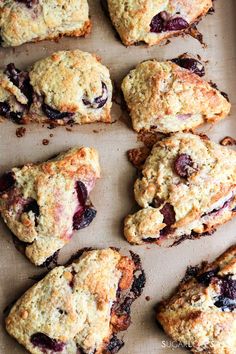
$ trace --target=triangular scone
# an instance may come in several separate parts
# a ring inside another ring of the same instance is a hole
[[[110,112],[112,104],[112,86],[109,71],[95,56],[89,53],[78,50],[71,51],[61,51],[53,53],[52,55],[35,63],[32,68],[27,71],[22,71],[15,68],[14,64],[9,64],[5,69],[0,72],[0,115],[19,123],[37,122],[41,123],[45,122],[57,125],[62,125],[75,123],[80,124],[96,122],[111,122],[111,117]]]
[[[80,147],[72,149],[47,162],[36,164],[28,164],[20,168],[14,168],[0,178],[0,208],[1,214],[8,227],[18,239],[24,242],[26,247],[25,252],[30,261],[37,265],[41,265],[58,250],[70,241],[73,231],[88,226],[95,216],[96,212],[89,200],[88,196],[95,184],[96,179],[100,177],[100,169],[97,150],[90,148]]]
[[[219,90],[214,88],[207,82],[197,75],[189,70],[183,68],[171,61],[159,62],[156,60],[149,60],[141,63],[124,78],[122,85],[122,91],[132,119],[133,129],[139,132],[142,129],[148,130],[152,129],[160,132],[167,133],[193,129],[206,122],[214,123],[226,117],[229,113],[231,105]]]
[[[71,1],[65,0],[49,0],[51,1],[43,0],[3,0],[0,5],[1,14],[0,15],[0,32],[1,46],[5,47],[18,46],[27,42],[36,42],[47,39],[55,39],[64,36],[71,36],[78,37],[89,33],[91,29],[91,22],[89,18],[89,9],[87,0],[75,0]]]
[[[140,177],[136,180],[134,188],[135,198],[138,203],[143,209],[125,219],[125,235],[128,241],[134,244],[155,243],[159,245],[170,245],[181,241],[187,238],[196,238],[203,235],[212,233],[216,227],[230,220],[236,213],[236,152],[211,141],[206,137],[187,133],[176,133],[156,143],[144,164]]]
[[[179,35],[189,30],[192,25],[200,20],[212,8],[213,4],[212,0],[141,0],[125,1],[107,0],[108,4],[109,12],[112,22],[120,36],[123,43],[128,46],[142,42],[152,45],[158,44],[167,38]]]
[[[132,253],[132,257],[122,256],[116,249],[109,249],[85,251],[79,258],[74,257],[72,263],[68,266],[56,267],[43,279],[26,292],[15,304],[6,319],[6,328],[9,333],[32,354],[52,353],[71,354],[103,354],[116,353],[125,344],[115,336],[117,332],[126,330],[130,324],[130,311],[132,303],[140,295],[145,284],[145,276],[138,255]]]
[[[195,354],[199,353],[206,354],[235,354],[236,344],[236,246],[229,249],[214,262],[210,264],[204,264],[201,268],[195,267],[189,268],[185,279],[180,285],[175,295],[160,304],[157,310],[157,319],[162,326],[165,332],[175,341],[187,347]]]

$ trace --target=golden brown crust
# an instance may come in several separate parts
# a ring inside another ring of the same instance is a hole
[[[234,354],[236,345],[236,264],[236,246],[233,246],[209,265],[205,263],[199,270],[189,269],[194,274],[182,282],[174,295],[170,299],[166,300],[159,304],[157,312],[157,319],[163,327],[165,331],[172,339],[181,343],[189,347],[193,353],[220,354]]]

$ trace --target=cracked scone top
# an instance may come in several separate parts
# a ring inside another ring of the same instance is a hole
[[[37,265],[41,265],[58,250],[70,241],[73,231],[86,227],[92,221],[96,214],[96,210],[93,208],[88,196],[95,184],[96,179],[100,177],[100,169],[97,150],[90,148],[82,147],[80,148],[74,148],[64,153],[59,155],[54,159],[38,164],[28,164],[20,168],[14,168],[9,172],[5,173],[0,179],[0,212],[5,222],[14,235],[25,244],[25,253],[31,262]]]
[[[191,274],[187,279],[182,282],[174,295],[169,299],[163,302],[158,306],[157,315],[157,319],[162,326],[165,332],[174,340],[188,347],[193,353],[216,354],[235,354],[236,342],[236,246],[233,246],[211,264],[206,264],[198,270],[196,267],[190,268]]]
[[[161,245],[169,245],[180,242],[186,238],[193,238],[212,233],[216,227],[230,220],[236,213],[236,152],[213,142],[207,138],[189,133],[176,133],[156,143],[144,164],[141,175],[136,181],[134,187],[135,198],[139,206],[143,208],[134,214],[128,216],[125,220],[124,232],[128,241],[134,244],[155,243]]]
[[[30,289],[16,302],[6,320],[6,328],[9,333],[32,354],[50,353],[73,354],[83,353],[92,354],[116,353],[125,343],[116,337],[117,332],[126,330],[130,323],[130,309],[133,301],[140,295],[145,284],[145,276],[139,257],[131,252],[132,257],[123,256],[116,250],[110,248],[108,249],[86,251],[77,257],[73,257],[72,263],[66,267],[62,266],[54,268],[46,277]]]
[[[221,93],[198,75],[182,67],[171,61],[158,62],[157,60],[149,60],[141,63],[125,77],[122,83],[122,89],[126,103],[130,113],[134,130],[139,131],[143,129],[148,130],[152,129],[159,132],[168,133],[192,129],[206,122],[215,123],[227,116],[230,110],[231,105]]]
[[[34,0],[16,1],[18,0],[2,0],[0,6],[0,29],[1,43],[2,47],[17,46],[27,42],[34,42],[46,39],[52,39],[60,37],[64,35],[69,36],[82,36],[90,32],[91,28],[91,22],[89,18],[89,9],[87,0]]]
[[[115,0],[107,0],[111,19],[124,44],[129,46],[139,42],[144,42],[150,45],[158,44],[167,38],[178,35],[189,29],[192,25],[208,12],[213,5],[212,0],[127,0],[129,1],[123,0],[119,1]]]
[[[96,122],[111,122],[110,110],[112,103],[112,86],[109,71],[105,66],[100,63],[96,56],[89,53],[78,50],[71,51],[59,51],[44,59],[37,61],[29,71],[21,71],[15,68],[13,64],[7,65],[6,69],[0,73],[0,115],[17,122],[26,123],[31,121],[42,122],[48,122],[57,125],[72,123],[82,124]]]

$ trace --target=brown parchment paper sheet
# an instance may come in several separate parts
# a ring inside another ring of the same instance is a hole
[[[137,136],[131,129],[129,121],[118,105],[113,104],[112,115],[115,123],[110,125],[98,124],[73,127],[71,132],[64,127],[48,130],[47,126],[35,125],[26,126],[26,135],[18,139],[15,134],[17,126],[10,122],[5,122],[0,125],[0,173],[16,165],[20,165],[30,161],[43,160],[63,150],[76,145],[95,146],[99,151],[102,170],[102,178],[97,184],[91,196],[98,213],[96,218],[90,227],[75,234],[71,243],[62,250],[60,260],[64,261],[79,248],[92,246],[97,247],[117,246],[125,250],[131,249],[141,255],[147,278],[147,283],[142,297],[134,304],[132,314],[132,324],[124,336],[126,346],[119,352],[125,354],[156,354],[185,353],[185,349],[176,347],[155,324],[154,305],[172,292],[183,276],[187,266],[197,264],[204,260],[211,260],[235,242],[235,233],[236,219],[223,226],[212,236],[193,241],[186,241],[177,247],[162,249],[155,246],[130,246],[123,238],[122,225],[123,219],[134,207],[133,186],[135,171],[126,158],[127,149],[138,146]],[[21,69],[57,50],[77,48],[98,54],[109,68],[113,79],[118,83],[138,62],[151,58],[165,59],[175,57],[185,52],[201,55],[203,60],[208,60],[206,78],[216,83],[220,89],[228,93],[232,104],[231,116],[213,127],[205,127],[204,131],[216,142],[228,135],[236,137],[236,76],[236,26],[235,22],[236,0],[216,0],[216,14],[207,16],[198,26],[204,35],[207,46],[206,50],[197,41],[190,37],[172,39],[168,45],[149,48],[142,46],[127,48],[123,46],[116,36],[109,21],[102,11],[99,0],[90,0],[90,11],[93,23],[92,34],[86,38],[64,38],[57,43],[48,41],[35,44],[27,44],[15,49],[0,49],[0,65],[3,66],[12,61]],[[27,352],[16,341],[10,338],[4,330],[3,317],[3,309],[20,295],[35,282],[29,278],[45,271],[35,267],[21,254],[14,247],[10,233],[1,220],[0,225],[0,316],[1,320],[0,341],[0,354],[22,354]],[[42,145],[42,139],[49,139],[49,146]],[[145,300],[145,296],[150,296],[150,301]],[[53,137],[48,136],[52,133]]]

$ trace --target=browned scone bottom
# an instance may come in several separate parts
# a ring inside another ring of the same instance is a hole
[[[230,220],[236,213],[236,152],[211,141],[206,137],[187,133],[176,133],[158,141],[149,153],[147,147],[142,150],[133,150],[129,153],[129,157],[137,166],[141,165],[139,176],[135,183],[134,188],[135,199],[142,209],[132,215],[126,216],[124,230],[125,236],[130,243],[135,244],[155,243],[162,246],[168,246],[177,244],[185,239],[194,239],[214,232],[217,227]]]
[[[52,354],[56,353],[67,354],[115,354],[124,345],[123,341],[117,338],[118,332],[127,330],[131,322],[130,313],[132,303],[141,295],[145,282],[145,276],[139,256],[131,252],[131,256],[122,256],[119,251],[113,248],[94,250],[82,250],[75,255],[67,266],[60,266],[53,269],[40,281],[31,288],[15,303],[6,319],[6,328],[9,333],[32,354]]]
[[[187,275],[178,288],[173,296],[159,304],[157,311],[157,319],[166,333],[175,341],[180,343],[190,349],[193,353],[216,354],[235,354],[236,342],[236,245],[229,249],[212,263],[203,263],[201,267],[193,267],[188,269]]]

